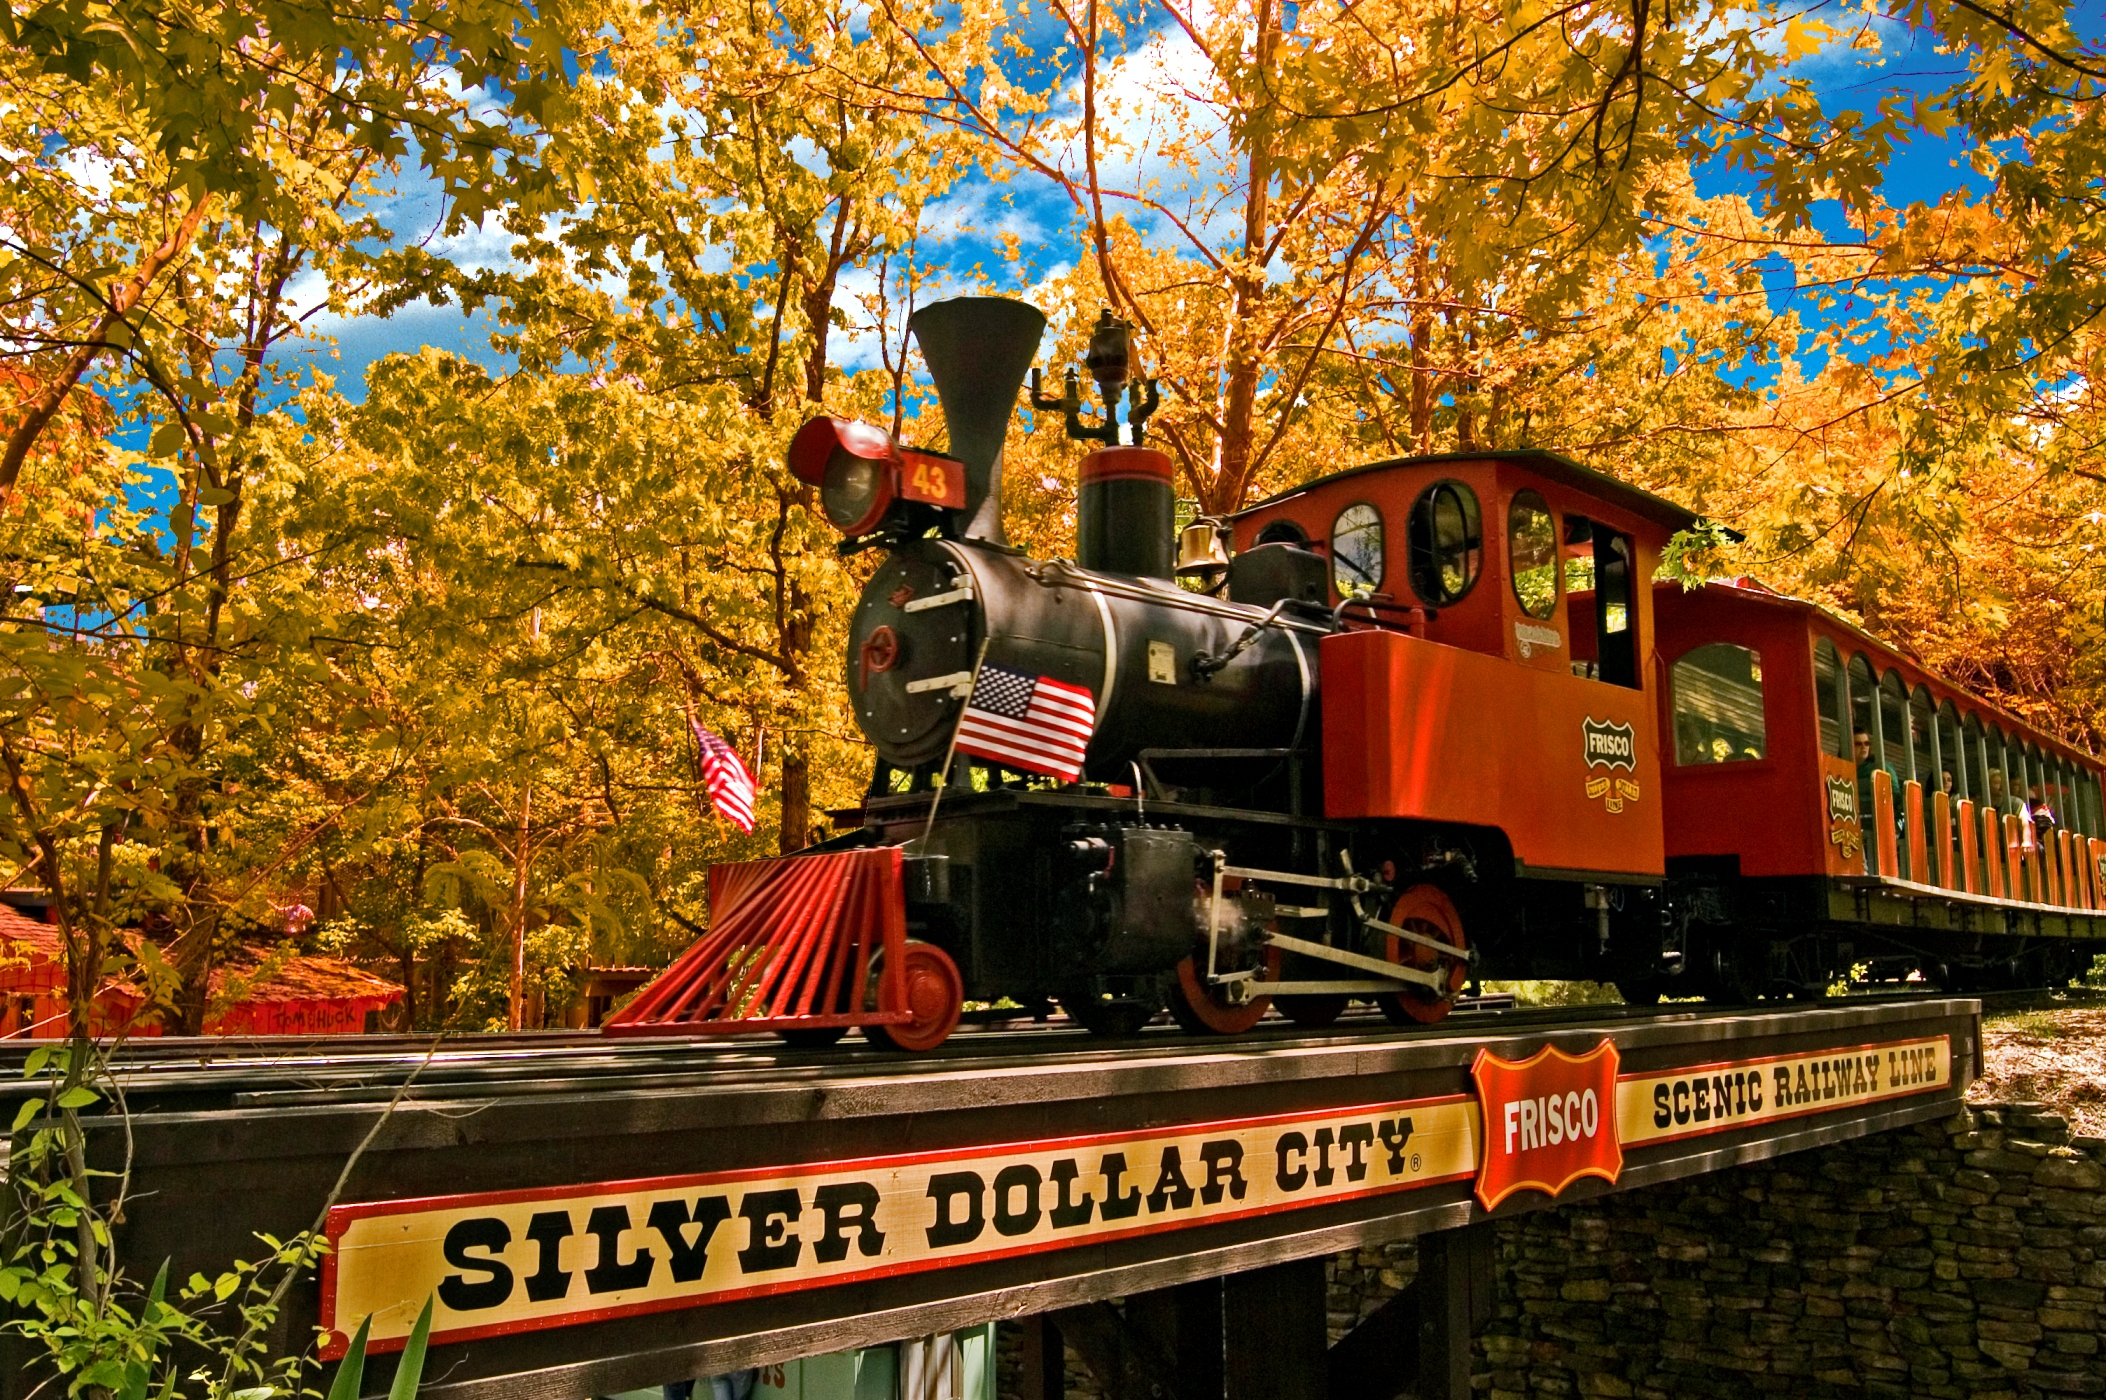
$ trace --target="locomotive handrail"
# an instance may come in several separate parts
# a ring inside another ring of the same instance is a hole
[[[1053,587],[1066,586],[1098,591],[1130,600],[1206,613],[1227,620],[1251,622],[1257,610],[1253,605],[1239,604],[1184,590],[1170,583],[1156,589],[1114,576],[1087,571],[1067,559],[1053,559],[1022,570],[1042,586]],[[1332,629],[1322,624],[1282,616],[1271,623],[1275,627],[1321,637],[1331,634]]]
[[[1293,600],[1284,598],[1275,602],[1262,619],[1248,625],[1243,633],[1226,649],[1218,655],[1202,652],[1192,658],[1192,669],[1200,679],[1204,679],[1226,668],[1239,655],[1250,647],[1264,630],[1277,624],[1283,611]]]

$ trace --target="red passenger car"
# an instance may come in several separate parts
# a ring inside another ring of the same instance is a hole
[[[2106,815],[2097,760],[1996,710],[1816,605],[1738,579],[1688,591],[1669,584],[1654,588],[1664,679],[1662,710],[1667,868],[1690,884],[1679,903],[1701,902],[1737,931],[1734,940],[1711,939],[1710,973],[1728,990],[1812,984],[1826,969],[1862,961],[1895,974],[1917,969],[1953,990],[2066,980],[2103,928]]]

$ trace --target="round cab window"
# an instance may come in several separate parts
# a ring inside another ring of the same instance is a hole
[[[1478,501],[1473,491],[1460,481],[1448,480],[1429,486],[1414,503],[1409,524],[1410,575],[1414,590],[1423,601],[1437,606],[1455,603],[1470,591],[1482,567],[1482,524]]]
[[[1370,594],[1380,587],[1384,572],[1384,534],[1381,513],[1371,504],[1359,503],[1344,508],[1335,519],[1331,535],[1332,572],[1334,589],[1342,597]]]
[[[1542,497],[1530,489],[1516,493],[1508,511],[1509,557],[1513,591],[1524,612],[1537,619],[1549,619],[1555,614],[1557,599],[1557,534],[1551,513]]]

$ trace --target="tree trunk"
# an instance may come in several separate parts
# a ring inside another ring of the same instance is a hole
[[[513,849],[515,870],[509,917],[510,959],[508,1006],[508,1028],[513,1031],[523,1030],[525,978],[525,927],[528,875],[531,858],[531,826],[533,787],[530,780],[524,787],[519,827]]]
[[[779,852],[787,854],[803,849],[807,845],[812,820],[810,803],[809,760],[800,749],[785,747],[783,752],[781,790],[781,816],[778,840]]]
[[[1410,326],[1411,377],[1409,406],[1411,434],[1417,453],[1431,452],[1431,441],[1434,379],[1430,357],[1433,321],[1429,307],[1431,294],[1429,264],[1423,246],[1415,247],[1412,259],[1412,299],[1415,304]]]
[[[1253,459],[1257,394],[1263,375],[1256,322],[1266,295],[1262,263],[1269,225],[1270,147],[1270,112],[1260,108],[1247,125],[1245,226],[1239,260],[1232,281],[1232,303],[1225,355],[1226,375],[1217,470],[1210,490],[1202,491],[1202,509],[1208,514],[1222,514],[1241,508],[1256,465]],[[1255,54],[1258,71],[1270,78],[1274,51],[1279,34],[1279,12],[1272,0],[1260,0]]]

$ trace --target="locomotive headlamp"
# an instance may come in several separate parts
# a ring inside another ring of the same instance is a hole
[[[1108,309],[1104,309],[1094,330],[1085,358],[1085,363],[1107,403],[1113,403],[1128,384],[1132,351],[1130,326]]]
[[[944,456],[899,446],[884,430],[857,421],[821,416],[809,420],[794,436],[787,455],[789,468],[798,479],[819,488],[822,508],[831,524],[850,537],[876,530],[903,502],[958,510],[964,506],[963,463]]]

